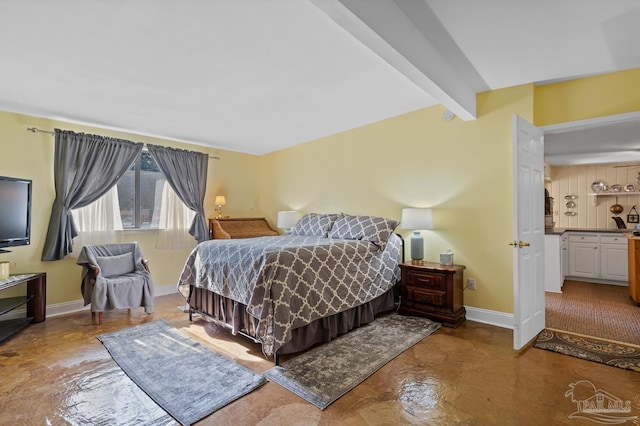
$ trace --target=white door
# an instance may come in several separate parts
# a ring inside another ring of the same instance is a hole
[[[521,349],[545,327],[544,262],[544,142],[543,131],[515,114],[513,118],[514,209],[513,256],[514,282],[514,349]]]

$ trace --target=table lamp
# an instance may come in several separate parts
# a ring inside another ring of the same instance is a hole
[[[432,212],[431,208],[406,208],[402,210],[401,225],[403,229],[408,229],[414,231],[411,238],[411,252],[412,264],[423,264],[424,250],[424,241],[420,231],[423,230],[433,229],[433,225]]]
[[[288,234],[293,227],[294,227],[298,220],[298,211],[279,211],[277,215],[277,227],[280,228],[285,229],[285,234]]]
[[[218,213],[216,217],[218,219],[223,217],[222,214],[222,206],[226,205],[226,200],[224,195],[216,195],[215,200],[215,204],[218,208],[216,209]]]

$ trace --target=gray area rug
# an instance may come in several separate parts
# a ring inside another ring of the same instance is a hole
[[[270,380],[293,392],[322,410],[366,379],[398,355],[437,330],[442,325],[429,319],[391,314],[377,319],[371,323],[350,332],[330,342],[314,348],[265,372],[265,376]]]
[[[123,371],[155,402],[183,425],[189,425],[207,416],[222,407],[248,393],[265,383],[265,378],[237,364],[232,360],[208,349],[164,321],[160,320],[97,336]]]

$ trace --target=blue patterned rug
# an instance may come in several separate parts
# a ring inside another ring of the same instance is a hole
[[[123,371],[155,402],[183,425],[189,425],[207,416],[265,383],[265,378],[237,364],[232,360],[209,349],[194,341],[177,329],[172,327],[164,321],[160,320],[123,329],[118,331],[97,336]]]
[[[586,336],[579,335],[563,331],[549,329],[545,329],[538,336],[534,347],[551,351],[587,360],[634,371],[640,372],[640,347],[633,345],[617,342],[608,341]]]
[[[394,358],[437,330],[442,325],[428,319],[392,314],[383,316],[368,324],[284,362],[279,366],[274,367],[264,373],[268,379],[275,382],[323,410],[336,400],[362,382]]]

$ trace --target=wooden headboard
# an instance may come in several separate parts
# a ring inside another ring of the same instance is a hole
[[[248,238],[262,236],[275,236],[280,234],[277,231],[271,228],[265,218],[222,218],[218,219],[209,219],[209,235],[210,239],[227,239]]]

